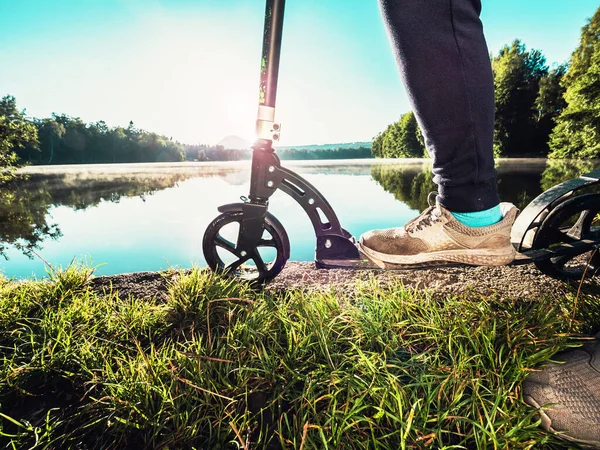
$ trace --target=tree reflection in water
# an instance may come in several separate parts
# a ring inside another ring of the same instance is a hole
[[[585,161],[575,160],[549,160],[546,169],[542,175],[541,184],[543,190],[546,190],[560,183],[587,173],[599,168],[600,165],[598,160]]]
[[[544,191],[560,183],[600,167],[600,161],[569,161],[530,159],[516,160],[501,160],[497,162],[499,192],[501,200],[513,203],[522,210],[536,197]],[[436,191],[437,187],[433,181],[433,176],[430,163],[408,164],[391,164],[393,165],[374,164],[371,168],[371,175],[375,181],[399,200],[406,204],[412,209],[422,211],[428,207],[427,199],[429,192]]]
[[[6,259],[8,247],[15,247],[31,258],[36,250],[41,250],[43,241],[61,238],[62,234],[57,224],[53,223],[49,212],[52,207],[64,206],[77,210],[83,210],[96,206],[101,202],[119,202],[122,197],[144,197],[174,186],[187,179],[199,176],[199,170],[144,170],[136,172],[113,171],[105,172],[77,168],[69,171],[60,172],[52,170],[47,173],[35,172],[23,175],[0,188],[0,255]],[[225,176],[233,170],[215,168],[202,171],[202,177]]]
[[[39,249],[41,242],[47,239],[56,239],[62,235],[56,224],[48,223],[48,209],[52,202],[52,195],[42,187],[30,189],[24,187],[25,180],[15,180],[10,183],[2,186],[0,190],[0,254],[6,258],[5,252],[9,246],[15,246],[21,249],[27,256],[32,257],[32,250]]]
[[[426,209],[428,205],[427,200],[429,192],[436,191],[436,186],[433,182],[433,175],[431,171],[431,165],[427,163],[418,163],[414,164],[373,165],[371,168],[371,177],[387,191],[394,195],[396,199],[406,204],[412,209],[420,211]]]

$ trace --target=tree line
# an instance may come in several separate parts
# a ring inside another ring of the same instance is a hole
[[[519,40],[503,47],[491,61],[494,79],[496,112],[494,132],[494,152],[497,157],[546,156],[552,158],[564,158],[583,159],[600,157],[600,7],[582,29],[580,42],[568,63],[549,67],[543,54],[538,50],[530,50]],[[410,111],[400,117],[399,121],[390,125],[373,139],[372,151],[374,156],[391,158],[426,157],[425,143],[414,114]]]
[[[290,148],[278,149],[277,152],[281,160],[308,160],[331,159],[344,159],[367,158],[372,158],[371,148],[369,147],[361,146],[356,148],[319,148],[315,149],[297,148]]]
[[[61,114],[53,114],[48,119],[28,118],[23,110],[18,110],[16,100],[13,96],[8,95],[0,99],[0,168],[7,168],[0,171],[0,183],[9,179],[17,163],[39,165],[70,164],[121,163],[199,161],[225,161],[251,159],[251,150],[226,149],[221,145],[185,145],[165,136],[137,128],[132,121],[127,127],[110,127],[103,121],[85,123],[79,118]],[[282,159],[340,159],[372,157],[370,147],[364,146],[348,148],[329,145],[316,148],[285,148],[277,151]]]
[[[18,110],[16,100],[13,96],[8,95],[0,99],[0,167],[11,167],[18,163],[27,163],[36,165],[61,164],[71,164],[161,162],[176,162],[188,160],[209,161],[237,160],[244,157],[243,152],[234,150],[226,150],[221,146],[199,145],[185,145],[165,136],[137,128],[132,121],[127,127],[110,127],[103,121],[85,123],[79,118],[61,114],[53,114],[48,119],[28,118],[23,110]],[[3,172],[5,177],[9,176],[9,169]]]

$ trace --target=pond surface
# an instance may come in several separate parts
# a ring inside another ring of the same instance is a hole
[[[46,263],[64,267],[74,260],[85,261],[96,267],[96,274],[105,275],[137,271],[148,271],[205,264],[202,252],[202,236],[209,222],[218,215],[217,206],[238,201],[240,196],[249,194],[249,161],[229,163],[133,164],[30,167],[22,171],[29,178],[3,187],[0,193],[0,272],[9,277],[46,277]],[[347,160],[343,161],[287,161],[283,164],[298,172],[322,192],[334,208],[344,228],[357,237],[367,230],[402,225],[427,206],[427,194],[434,189],[430,162],[422,160],[402,161]],[[562,181],[600,167],[599,161],[580,163],[524,159],[498,161],[500,193],[503,201],[510,201],[522,208],[544,190]],[[272,198],[269,209],[284,225],[291,241],[291,261],[310,261],[314,259],[315,238],[309,219],[295,202],[284,193],[278,191]]]

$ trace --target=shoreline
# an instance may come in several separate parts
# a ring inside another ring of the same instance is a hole
[[[232,167],[249,165],[251,160],[239,160],[237,161],[192,161],[165,163],[159,162],[78,164],[36,165],[29,165],[18,169],[17,173],[27,174],[34,173],[60,173],[80,171],[84,168],[88,171],[100,172],[107,171],[130,171],[136,169],[143,171],[142,169],[168,169],[197,168],[219,166]],[[328,165],[351,165],[366,166],[375,164],[390,165],[397,165],[431,164],[432,160],[428,158],[357,158],[355,159],[332,159],[300,160],[281,160],[283,166],[306,167]],[[525,157],[523,158],[496,158],[495,162],[504,164],[513,162],[521,164],[538,164],[549,159],[542,157]],[[556,161],[575,162],[581,160],[551,160]],[[584,160],[592,162],[600,160]]]
[[[544,274],[533,265],[487,267],[452,266],[423,269],[398,270],[394,271],[331,269],[316,269],[313,262],[288,262],[280,275],[265,285],[265,291],[279,292],[291,289],[309,291],[334,291],[351,295],[360,285],[375,280],[385,287],[398,282],[410,289],[429,291],[438,296],[472,294],[485,297],[494,297],[501,300],[525,298],[542,298],[565,294],[572,288],[568,283],[554,279]],[[160,297],[167,293],[169,282],[182,273],[189,273],[190,269],[179,271],[149,272],[138,272],[94,277],[91,281],[93,288],[100,291],[109,290],[118,291],[121,296],[131,295],[138,298]],[[593,293],[600,293],[600,286],[597,281],[585,282],[582,290]]]

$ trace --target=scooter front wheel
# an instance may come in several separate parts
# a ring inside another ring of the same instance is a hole
[[[214,271],[222,272],[229,276],[251,281],[256,283],[265,282],[274,278],[283,270],[290,253],[290,247],[289,240],[284,228],[275,217],[268,213],[265,219],[263,235],[257,245],[252,248],[241,248],[239,244],[239,237],[243,216],[243,211],[228,211],[215,218],[206,229],[203,240],[203,253],[209,267]]]

